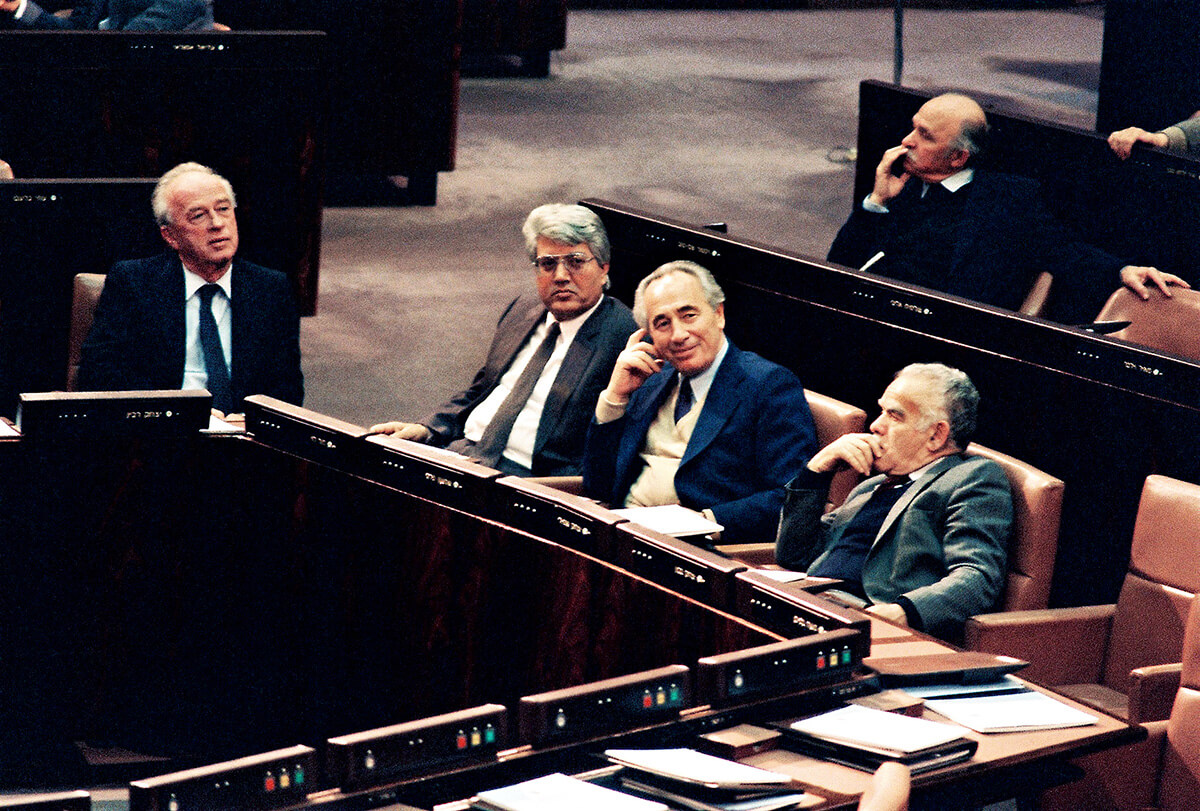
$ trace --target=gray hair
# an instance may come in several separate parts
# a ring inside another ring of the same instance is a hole
[[[599,264],[606,265],[610,263],[611,249],[605,227],[597,214],[589,208],[576,204],[551,203],[536,207],[527,217],[522,227],[527,252],[531,261],[537,258],[537,238],[543,237],[556,242],[572,245],[586,243]]]
[[[171,187],[180,176],[190,173],[208,174],[216,178],[224,188],[232,204],[236,209],[236,199],[231,183],[211,168],[196,162],[186,162],[178,165],[169,170],[160,177],[153,191],[151,201],[152,209],[156,222],[161,226],[171,224],[168,199],[168,195]]]
[[[947,420],[949,427],[949,438],[959,450],[966,449],[976,429],[979,394],[975,386],[965,373],[957,369],[938,363],[917,363],[906,366],[895,375],[896,379],[909,376],[918,377],[929,383],[933,390],[933,395],[941,399],[941,414],[923,414],[929,424],[943,418]]]
[[[649,285],[656,280],[673,273],[683,273],[691,276],[697,280],[708,304],[713,310],[725,301],[724,293],[710,271],[697,263],[686,260],[676,260],[660,266],[640,281],[636,289],[632,311],[636,323],[643,329],[648,329],[648,319],[645,307],[645,292]]]

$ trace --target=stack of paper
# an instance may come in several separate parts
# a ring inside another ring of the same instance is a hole
[[[543,777],[496,789],[481,792],[471,800],[471,807],[488,811],[601,811],[670,811],[665,804],[636,797],[558,773],[554,773]]]
[[[626,767],[621,776],[623,786],[642,795],[669,800],[673,805],[697,811],[776,811],[820,802],[821,798],[800,791],[789,776],[684,748],[646,750],[608,750],[604,753],[609,759]]]

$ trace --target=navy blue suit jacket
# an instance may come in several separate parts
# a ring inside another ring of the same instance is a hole
[[[753,353],[740,350],[731,343],[714,379],[675,477],[675,489],[682,505],[696,510],[709,509],[725,529],[721,541],[731,543],[771,540],[775,537],[786,483],[801,469],[816,450],[815,429],[802,386],[794,373]],[[584,468],[584,488],[591,496],[621,506],[642,469],[640,454],[648,430],[665,398],[671,393],[676,373],[669,362],[633,393],[623,418],[599,425],[593,418],[588,434]]]
[[[1109,294],[1120,284],[1119,271],[1126,263],[1093,246],[1081,242],[1053,217],[1043,202],[1039,184],[1027,178],[977,169],[971,182],[954,194],[966,196],[947,254],[952,257],[948,265],[927,273],[917,266],[921,258],[899,252],[894,243],[905,234],[898,233],[897,225],[913,221],[903,215],[918,203],[922,182],[912,178],[898,196],[888,203],[889,214],[867,212],[858,200],[850,217],[842,227],[829,250],[828,260],[852,267],[860,267],[879,251],[884,251],[885,257],[869,271],[1007,309],[1018,309],[1039,272],[1048,271],[1055,277],[1047,316],[1068,323],[1091,322]]]
[[[84,341],[77,386],[84,391],[178,389],[182,386],[185,353],[184,282],[181,261],[175,253],[168,252],[155,257],[118,263],[108,273],[90,333]],[[303,380],[300,363],[299,318],[287,276],[235,258],[232,281],[232,356],[231,387],[236,404],[249,394],[264,394],[298,405],[303,401]]]
[[[632,315],[624,303],[606,295],[580,328],[569,348],[543,407],[534,449],[532,474],[536,476],[578,475],[581,469],[585,434],[599,394],[607,383],[617,357],[636,328]],[[458,394],[421,422],[433,432],[438,444],[445,445],[461,438],[469,413],[491,393],[535,328],[545,318],[547,311],[541,299],[535,296],[520,296],[512,301],[501,316],[486,360],[469,387]]]
[[[17,23],[25,27],[46,30],[92,30],[97,28],[102,20],[110,18],[112,30],[142,30],[146,31],[203,30],[213,28],[212,0],[87,0],[76,5],[68,18],[64,19],[44,10],[33,1],[29,0],[24,14]]]

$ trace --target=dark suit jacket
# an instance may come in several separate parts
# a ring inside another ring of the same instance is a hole
[[[628,308],[618,300],[606,295],[595,311],[580,328],[567,352],[543,409],[534,448],[532,475],[576,475],[580,473],[586,429],[599,395],[607,383],[618,355],[637,327]],[[469,388],[458,394],[421,422],[432,431],[438,444],[445,445],[462,437],[465,424],[470,412],[490,394],[532,332],[548,312],[539,297],[521,296],[512,301],[501,316],[484,365],[478,372]]]
[[[46,11],[31,0],[18,24],[27,27],[45,30],[95,30],[104,18],[111,18],[113,30],[202,30],[212,28],[213,21],[211,0],[87,0],[74,6],[71,16],[64,19]]]
[[[881,249],[886,256],[869,271],[1003,308],[1017,310],[1038,274],[1046,270],[1055,276],[1048,316],[1067,323],[1091,322],[1109,294],[1120,284],[1119,271],[1126,263],[1073,237],[1051,214],[1044,205],[1038,183],[1030,179],[977,169],[972,181],[954,194],[967,196],[946,254],[951,257],[949,264],[931,271],[918,267],[921,257],[895,247],[898,240],[906,236],[897,227],[914,220],[906,215],[918,204],[922,183],[911,178],[899,196],[889,202],[887,214],[867,212],[858,200],[850,217],[842,227],[829,250],[828,260],[852,267],[860,267]]]
[[[993,609],[1002,591],[1013,509],[1009,483],[1002,469],[989,459],[956,455],[943,458],[913,482],[885,518],[864,563],[862,577],[864,592],[873,603],[892,603],[902,595],[911,602],[927,632],[949,639],[960,638],[966,618]],[[808,486],[815,479],[808,471],[789,485],[776,544],[776,560],[780,565],[797,570],[811,569],[823,560],[884,477],[880,475],[869,478],[851,492],[842,506],[822,515],[828,488]]]
[[[108,273],[92,327],[83,345],[78,385],[81,390],[101,391],[109,390],[178,389],[182,385],[185,352],[184,285],[182,265],[177,255],[169,252],[156,257],[117,263]],[[232,282],[232,392],[237,404],[248,394],[264,394],[298,405],[303,401],[303,381],[300,364],[299,320],[288,278],[283,274],[235,258]]]
[[[714,378],[675,477],[675,489],[682,505],[696,510],[711,509],[717,522],[725,526],[721,541],[731,543],[770,540],[775,534],[785,484],[799,471],[816,450],[815,429],[800,380],[787,369],[731,344]],[[633,393],[623,418],[602,424],[592,421],[588,434],[583,486],[590,495],[619,507],[642,469],[640,455],[648,429],[662,403],[673,389],[675,369],[668,363]]]

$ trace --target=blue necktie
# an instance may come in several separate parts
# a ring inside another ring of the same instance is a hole
[[[690,412],[694,405],[694,397],[690,383],[689,378],[681,375],[674,415],[675,422],[678,424],[684,416]]]
[[[199,327],[201,345],[204,356],[207,378],[207,387],[213,396],[213,407],[224,413],[231,413],[234,407],[231,389],[229,372],[225,359],[216,322],[212,309],[212,300],[215,293],[220,289],[218,285],[209,283],[199,289],[200,302]]]

